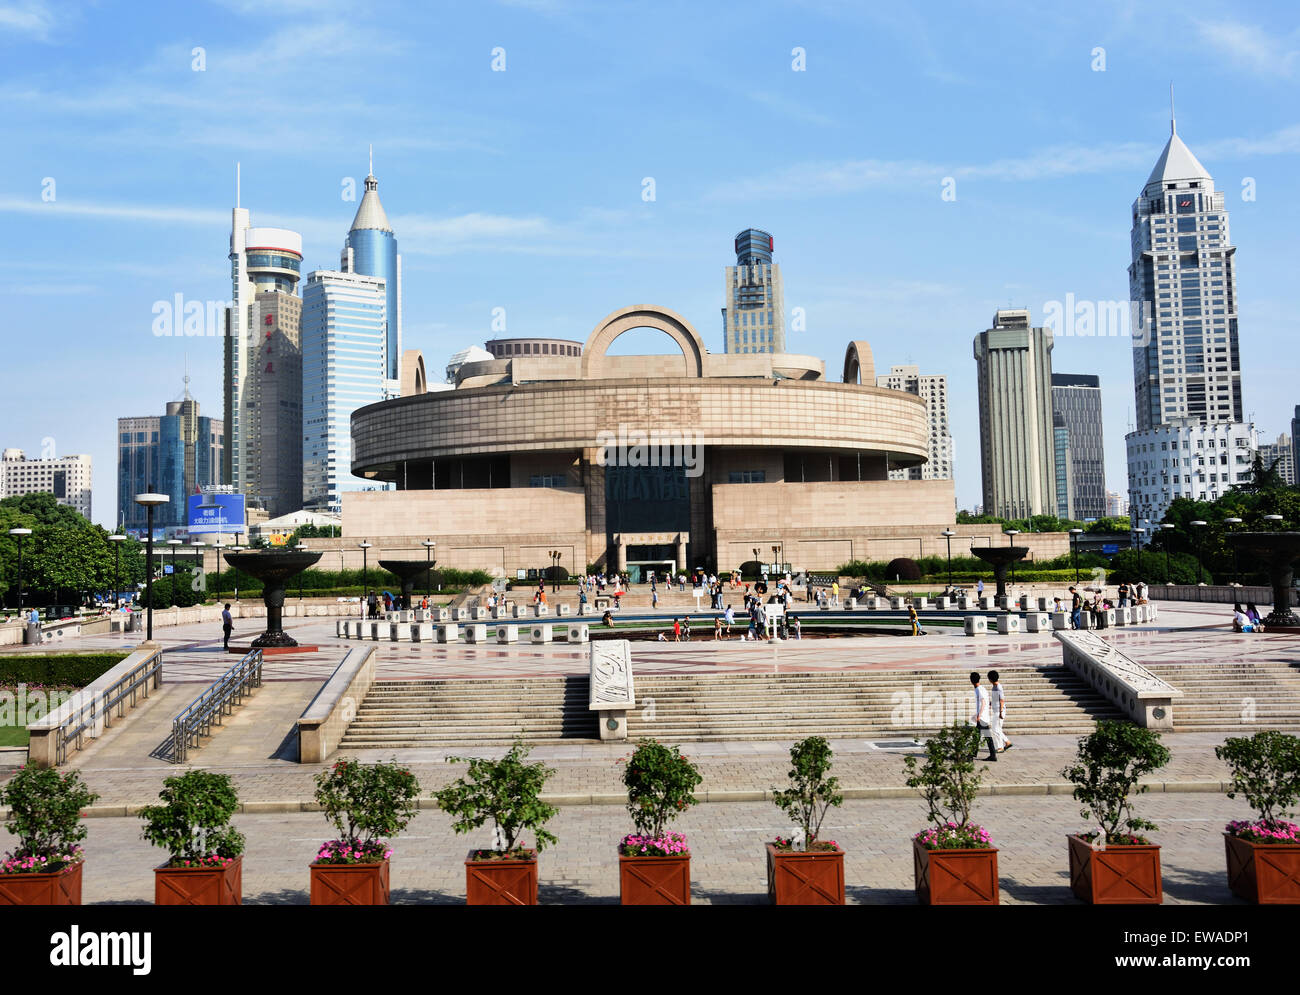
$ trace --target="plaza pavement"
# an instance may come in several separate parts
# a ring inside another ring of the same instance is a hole
[[[1069,890],[1066,834],[1088,828],[1073,800],[1065,797],[1003,798],[978,799],[972,817],[989,829],[997,846],[1002,904],[1078,904]],[[672,827],[686,833],[692,850],[692,902],[698,904],[766,904],[764,841],[790,828],[783,814],[771,803],[704,804],[688,810]],[[910,836],[925,826],[925,803],[916,799],[850,801],[826,815],[822,837],[835,839],[845,850],[846,897],[850,904],[915,905]],[[1219,795],[1167,794],[1141,797],[1137,811],[1162,826],[1159,833],[1165,904],[1243,904],[1227,889],[1222,828],[1227,820],[1245,815],[1245,804]],[[540,855],[539,899],[542,904],[615,904],[618,900],[617,840],[631,828],[626,810],[612,806],[563,807],[548,826],[560,842]],[[233,822],[248,838],[243,869],[244,904],[307,904],[310,861],[334,829],[318,814],[240,814]],[[392,900],[395,904],[463,904],[465,893],[464,857],[470,848],[491,845],[490,828],[459,837],[451,830],[449,816],[424,810],[393,843]],[[82,898],[86,904],[153,903],[153,870],[164,854],[140,839],[138,818],[90,819]]]

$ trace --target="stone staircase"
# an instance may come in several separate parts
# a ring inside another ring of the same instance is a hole
[[[1251,661],[1220,660],[1206,663],[1161,664],[1145,663],[1146,669],[1183,692],[1183,697],[1174,703],[1175,729],[1180,732],[1227,731],[1246,736],[1261,729],[1300,729],[1300,669],[1297,665],[1265,660]]]
[[[886,738],[926,734],[945,724],[968,719],[971,709],[971,688],[965,671],[892,672],[819,674],[684,676],[636,676],[638,708],[629,715],[629,737],[651,736],[669,742],[767,740],[791,740],[814,734],[835,738]],[[516,735],[531,743],[597,739],[597,717],[587,709],[588,682],[585,676],[557,678],[375,682],[340,745],[341,749],[387,749],[509,743]],[[1117,718],[1120,713],[1062,666],[1010,668],[1001,671],[1009,697],[1009,734],[1087,734],[1099,718]]]

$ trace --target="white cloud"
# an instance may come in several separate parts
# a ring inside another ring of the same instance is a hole
[[[7,33],[27,35],[43,41],[47,40],[55,22],[54,14],[43,0],[15,0],[17,1],[0,3],[0,35]]]
[[[1229,20],[1215,21],[1197,20],[1195,24],[1201,40],[1225,56],[1240,68],[1269,77],[1291,77],[1300,65],[1300,42],[1295,31],[1290,34],[1270,33],[1255,25]]]

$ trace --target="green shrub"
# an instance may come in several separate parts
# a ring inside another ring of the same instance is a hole
[[[62,687],[85,687],[114,667],[129,654],[107,652],[90,654],[55,654],[39,656],[0,656],[0,686],[10,686],[19,684],[36,685],[52,685]]]
[[[642,739],[627,763],[623,781],[628,790],[628,810],[638,833],[644,837],[661,838],[666,824],[697,802],[692,790],[703,780],[696,766],[680,754],[680,747],[667,747],[652,739]]]
[[[366,765],[353,760],[340,760],[317,775],[315,798],[325,815],[339,833],[339,838],[325,842],[317,856],[317,862],[340,863],[375,862],[388,858],[387,840],[402,831],[415,816],[420,784],[409,770],[396,764],[381,763]]]
[[[790,788],[786,790],[773,790],[773,800],[801,829],[803,843],[797,849],[816,849],[821,825],[828,808],[841,806],[844,800],[836,777],[828,776],[831,769],[832,752],[827,739],[814,735],[796,743],[790,748],[791,768],[788,774]]]
[[[456,833],[467,833],[482,826],[490,819],[494,824],[494,853],[508,855],[516,853],[519,836],[526,830],[534,831],[538,852],[558,839],[544,828],[546,822],[557,814],[558,809],[541,801],[540,796],[546,782],[556,771],[540,763],[524,764],[529,749],[517,738],[504,757],[496,761],[484,758],[447,757],[447,763],[469,763],[468,775],[432,794],[439,808],[455,817],[453,828]]]
[[[142,808],[140,817],[145,823],[141,838],[168,851],[170,867],[224,866],[244,852],[245,837],[228,824],[239,804],[230,776],[192,769],[187,774],[167,778],[159,795],[162,804]]]
[[[980,743],[979,729],[969,723],[956,723],[941,729],[925,743],[925,762],[918,766],[917,757],[905,757],[904,764],[909,776],[905,782],[908,787],[917,789],[927,803],[929,820],[941,833],[953,824],[960,830],[968,827],[971,807],[978,794],[981,778],[974,766]]]
[[[922,575],[920,568],[914,560],[906,557],[899,557],[890,561],[885,568],[885,580],[916,581],[921,579]]]
[[[1098,838],[1106,845],[1147,845],[1149,840],[1138,834],[1140,830],[1158,830],[1158,825],[1132,815],[1131,795],[1146,792],[1146,785],[1137,784],[1141,778],[1167,764],[1170,758],[1169,750],[1160,743],[1160,734],[1124,721],[1101,720],[1092,734],[1079,740],[1076,762],[1062,770],[1062,775],[1074,785],[1073,797],[1084,806],[1081,813],[1084,818],[1096,820],[1099,828]],[[1128,832],[1120,833],[1121,826]]]
[[[1240,793],[1258,814],[1260,822],[1268,826],[1279,825],[1292,814],[1287,811],[1300,797],[1300,737],[1273,730],[1265,730],[1248,737],[1232,737],[1216,748],[1214,755],[1229,766],[1232,776],[1231,790],[1227,794],[1230,799]]]
[[[0,790],[0,804],[10,809],[5,828],[19,838],[19,847],[0,862],[0,873],[55,873],[83,860],[80,843],[88,833],[82,822],[82,810],[100,797],[89,790],[77,771],[61,773],[55,768],[40,769],[24,765]]]

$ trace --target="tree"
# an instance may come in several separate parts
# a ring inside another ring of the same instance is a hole
[[[1157,824],[1133,815],[1131,797],[1146,791],[1146,785],[1139,785],[1140,779],[1167,764],[1170,758],[1169,750],[1160,743],[1160,734],[1124,721],[1101,720],[1092,734],[1079,740],[1076,762],[1062,770],[1062,776],[1075,785],[1072,796],[1083,805],[1082,817],[1096,821],[1099,827],[1098,838],[1102,844],[1145,844],[1146,840],[1137,834],[1142,830],[1158,830]],[[1120,833],[1121,826],[1128,832]]]

